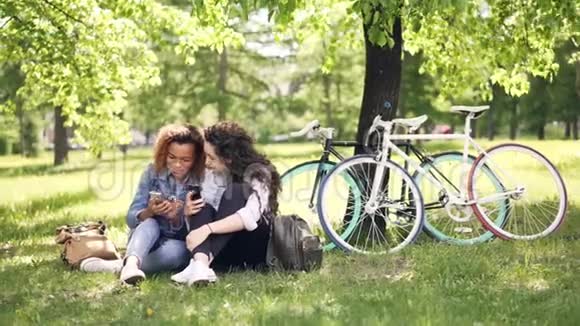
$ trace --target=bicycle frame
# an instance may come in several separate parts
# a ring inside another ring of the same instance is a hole
[[[308,207],[312,209],[314,206],[314,200],[316,195],[321,181],[324,176],[325,172],[323,169],[323,164],[329,162],[330,155],[332,155],[340,161],[344,161],[344,157],[333,147],[354,147],[359,145],[359,143],[355,141],[334,141],[333,138],[324,138],[323,151],[322,155],[319,160],[320,164],[318,165],[318,169],[316,174]]]
[[[354,141],[336,141],[332,138],[323,138],[324,142],[323,147],[323,152],[319,160],[320,163],[316,174],[308,207],[313,209],[314,205],[314,200],[317,193],[318,186],[319,186],[326,172],[323,169],[323,164],[330,162],[330,157],[331,155],[340,161],[342,161],[345,159],[343,155],[338,152],[334,147],[354,147],[362,145],[358,142]],[[399,146],[406,146],[407,149],[412,147],[412,145],[405,143],[400,143]],[[419,157],[422,163],[422,156],[420,156],[414,151],[415,154]],[[395,143],[391,143],[395,146],[397,146]]]
[[[486,197],[473,200],[467,200],[467,186],[465,181],[467,177],[468,158],[469,146],[475,148],[479,155],[487,155],[484,149],[476,143],[474,139],[470,136],[471,130],[471,121],[474,117],[473,112],[466,116],[464,133],[444,134],[391,134],[394,124],[392,121],[382,121],[377,118],[373,124],[373,127],[379,126],[383,127],[383,140],[381,146],[381,150],[378,156],[380,162],[385,163],[389,158],[389,153],[393,152],[402,157],[406,164],[411,166],[439,189],[445,191],[449,199],[449,203],[462,206],[468,206],[477,203],[484,203],[493,202],[501,198],[520,193],[522,189],[517,189],[494,194]],[[461,181],[458,193],[452,189],[449,189],[426,171],[406,153],[401,150],[393,141],[411,141],[413,140],[459,140],[463,141]],[[375,174],[369,200],[364,208],[368,213],[372,213],[378,209],[377,198],[383,183],[385,166],[379,165]]]

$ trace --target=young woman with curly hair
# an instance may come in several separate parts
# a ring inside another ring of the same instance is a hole
[[[221,199],[211,204],[215,209],[205,209],[196,214],[194,203],[186,203],[185,214],[191,217],[190,224],[199,226],[192,227],[186,242],[194,257],[183,271],[171,277],[173,281],[190,284],[213,282],[218,279],[211,267],[225,270],[233,268],[259,268],[265,264],[267,245],[269,238],[269,226],[263,221],[271,214],[275,214],[278,209],[277,196],[280,190],[280,177],[272,163],[255,149],[253,140],[243,128],[232,122],[221,122],[204,130],[205,142],[206,168],[211,171],[207,173],[203,186],[212,197]]]
[[[149,164],[142,175],[135,195],[128,212],[126,219],[130,232],[125,259],[117,261],[106,261],[96,258],[86,259],[81,266],[81,270],[92,272],[101,271],[121,272],[120,278],[124,283],[134,284],[144,279],[146,274],[183,268],[190,260],[190,251],[187,250],[185,240],[187,229],[184,213],[184,203],[188,203],[188,215],[195,215],[205,207],[203,200],[192,201],[186,199],[190,187],[202,184],[205,167],[204,140],[200,132],[194,126],[170,124],[159,130],[154,148],[153,163]]]

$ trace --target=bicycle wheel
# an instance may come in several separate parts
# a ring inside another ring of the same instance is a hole
[[[423,196],[425,211],[424,229],[428,235],[439,241],[460,245],[469,245],[481,243],[490,240],[495,235],[488,231],[475,215],[471,206],[457,205],[451,204],[440,187],[432,183],[426,176],[427,174],[439,181],[450,191],[458,194],[465,190],[467,173],[475,160],[474,156],[468,155],[467,166],[463,165],[463,154],[459,152],[445,152],[434,155],[420,165],[425,170],[425,174],[418,171],[414,172],[413,177]],[[482,172],[477,182],[483,184],[498,192],[503,192],[503,187],[501,183],[487,166],[483,166]],[[497,216],[494,219],[494,224],[501,227],[506,220],[509,204],[508,200],[503,200],[500,204]]]
[[[285,172],[281,177],[282,190],[278,197],[280,214],[285,215],[295,214],[306,220],[309,224],[314,234],[318,235],[323,243],[323,250],[329,250],[335,247],[334,242],[330,240],[321,226],[319,217],[316,211],[316,206],[317,194],[321,180],[331,170],[335,167],[336,163],[332,162],[327,162],[323,163],[319,160],[302,163]],[[350,178],[343,180],[348,187],[356,187],[354,180]],[[361,207],[361,201],[360,197],[354,197],[354,206]],[[317,182],[316,176],[320,166],[323,174]],[[361,211],[358,207],[355,212]],[[352,192],[357,194],[357,191]]]
[[[323,180],[318,195],[317,210],[321,219],[321,225],[334,243],[345,251],[363,253],[391,253],[396,252],[415,240],[423,225],[423,203],[421,195],[411,176],[403,169],[392,161],[382,163],[375,160],[373,155],[360,155],[350,158],[337,165]],[[378,204],[379,210],[367,209],[369,199],[371,193],[374,174],[379,166],[385,169],[383,176],[388,176],[388,182],[380,191],[374,204]],[[358,187],[354,189],[345,185],[344,180],[353,179]],[[360,207],[355,206],[353,199],[359,196],[362,200]],[[409,192],[400,190],[404,182],[408,186]],[[353,190],[360,192],[352,194]]]
[[[468,180],[468,189],[469,199],[476,201],[472,206],[475,213],[482,223],[497,236],[506,239],[531,240],[546,236],[555,231],[563,222],[567,206],[567,195],[564,183],[558,172],[551,162],[540,153],[533,149],[526,146],[515,144],[504,144],[492,148],[486,153],[481,154],[474,163],[470,172]],[[494,188],[479,183],[481,173],[484,173],[484,166],[488,166],[502,183],[505,191],[499,192]],[[509,200],[509,210],[504,225],[499,226],[492,222],[496,220],[501,206],[505,199]]]

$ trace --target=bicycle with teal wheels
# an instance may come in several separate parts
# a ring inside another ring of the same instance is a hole
[[[336,245],[325,232],[323,225],[340,224],[341,228],[339,235],[344,238],[348,238],[353,232],[362,213],[362,202],[361,191],[363,184],[352,175],[344,174],[335,183],[335,192],[328,191],[326,198],[334,204],[336,213],[331,216],[327,215],[324,220],[318,214],[316,207],[317,195],[321,182],[328,173],[338,163],[346,158],[339,152],[338,148],[352,148],[354,153],[354,148],[362,144],[356,141],[342,141],[334,139],[335,133],[334,128],[322,128],[318,120],[314,120],[300,130],[277,138],[282,139],[298,138],[309,134],[318,139],[322,147],[320,159],[302,162],[289,169],[281,175],[282,190],[278,197],[280,214],[285,215],[295,214],[305,219],[314,231],[323,241],[325,250],[333,249]],[[364,150],[369,153],[374,149],[373,145],[366,144]],[[410,144],[406,142],[401,142],[399,146],[406,147]],[[390,103],[385,102],[385,110],[390,109]]]
[[[338,141],[334,139],[334,129],[321,127],[319,121],[315,120],[307,124],[302,130],[280,137],[285,139],[302,137],[309,133],[321,141],[322,149],[321,158],[300,163],[284,172],[281,177],[282,191],[279,197],[279,210],[282,215],[296,214],[307,220],[317,235],[324,239],[324,250],[335,248],[335,244],[324,231],[323,224],[327,225],[326,229],[340,229],[339,233],[342,238],[348,238],[354,230],[357,222],[362,213],[361,204],[361,189],[364,189],[364,182],[357,182],[353,175],[345,174],[340,177],[338,181],[334,181],[334,192],[329,192],[326,196],[333,206],[334,212],[331,216],[319,216],[316,210],[317,193],[323,179],[334,166],[346,158],[338,152],[337,147],[353,147],[362,145],[356,141]],[[454,152],[445,152],[433,155],[428,155],[409,141],[401,141],[396,145],[403,149],[405,153],[414,155],[425,169],[434,177],[452,185],[454,183],[445,176],[450,175],[449,170],[454,169],[456,164],[460,163],[462,157],[460,153]],[[494,237],[492,233],[482,229],[481,225],[473,225],[470,232],[464,231],[463,238],[454,237],[446,230],[440,231],[437,226],[427,222],[424,228],[428,234],[438,240],[463,244],[482,242]],[[426,202],[426,210],[430,211],[429,217],[441,213],[442,205],[438,198],[431,199],[428,195]],[[362,146],[368,154],[377,149],[378,144],[369,142],[371,134],[367,133]],[[405,193],[408,189],[403,181],[400,193]],[[390,109],[390,102],[385,102],[385,112]],[[404,162],[404,170],[409,168],[408,162]],[[421,175],[413,175],[419,182]],[[462,226],[466,230],[468,226]],[[470,156],[470,160],[475,159]]]
[[[319,139],[322,146],[320,159],[303,162],[289,169],[281,175],[282,190],[278,197],[280,214],[285,215],[295,214],[305,219],[311,227],[314,233],[322,239],[324,250],[329,250],[335,247],[334,243],[329,239],[323,230],[319,217],[316,211],[316,200],[320,182],[328,172],[336,165],[336,161],[341,161],[346,158],[338,151],[337,147],[353,148],[361,144],[355,141],[339,141],[334,139],[335,132],[333,128],[325,128],[321,126],[317,119],[306,125],[302,130],[290,133],[286,138],[298,138],[310,134]],[[349,209],[343,211],[342,219],[348,215],[348,220],[356,222],[361,213],[362,203],[359,187],[356,183],[355,179],[348,175],[343,175],[340,180],[342,186],[340,190],[346,192],[349,204]],[[338,202],[345,198],[344,194],[328,192],[329,201],[333,198]],[[346,237],[352,230],[347,227],[341,231],[341,236]]]
[[[391,253],[400,250],[415,240],[425,222],[425,213],[430,204],[424,204],[423,197],[432,196],[443,213],[439,219],[432,214],[426,217],[434,228],[432,232],[468,243],[489,237],[486,233],[473,238],[473,228],[477,219],[486,230],[503,239],[532,240],[546,236],[555,231],[563,222],[567,208],[567,192],[562,178],[552,163],[539,152],[527,146],[516,144],[502,144],[485,151],[470,136],[470,121],[480,116],[490,107],[486,106],[473,107],[455,106],[452,111],[466,115],[464,133],[444,135],[436,134],[392,134],[395,125],[407,126],[411,131],[416,130],[427,120],[426,116],[408,119],[384,120],[382,115],[377,116],[373,122],[371,130],[379,130],[382,138],[378,155],[357,155],[343,161],[327,174],[320,186],[316,207],[322,221],[327,221],[329,216],[335,215],[335,201],[326,199],[327,192],[336,192],[335,180],[340,180],[343,174],[354,178],[363,199],[363,210],[348,238],[341,235],[344,225],[323,223],[324,230],[337,246],[347,251],[366,253]],[[437,140],[462,140],[464,147],[461,154],[446,154],[445,159],[416,163],[392,141]],[[404,168],[390,157],[393,152],[415,169],[415,176],[411,177],[408,168]],[[447,171],[440,167],[447,162],[454,166],[456,161],[461,162]],[[469,156],[469,148],[473,148],[479,154],[476,158]],[[431,188],[420,186],[422,180],[429,184]],[[469,234],[467,239],[461,235],[465,233]],[[441,173],[430,173],[435,169]],[[445,225],[454,225],[451,229]]]

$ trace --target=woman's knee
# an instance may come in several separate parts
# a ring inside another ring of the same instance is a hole
[[[204,225],[213,221],[216,213],[215,209],[210,205],[206,203],[204,207],[196,214],[190,217],[189,218],[189,231],[193,230]]]
[[[145,257],[141,268],[146,273],[155,273],[165,271],[170,271],[178,269],[186,265],[189,261],[191,257],[191,253],[187,249],[184,241],[171,239],[165,241],[160,247]]]
[[[174,270],[184,266],[188,263],[191,258],[191,254],[183,244],[183,247],[166,253],[163,257],[163,265],[166,266],[168,270]]]
[[[159,234],[160,230],[159,223],[153,218],[148,218],[140,223],[135,229],[134,233],[137,232],[142,233],[155,234]]]

